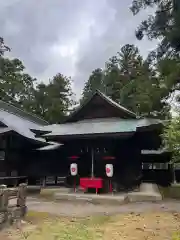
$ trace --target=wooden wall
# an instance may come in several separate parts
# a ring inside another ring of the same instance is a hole
[[[106,178],[105,169],[105,163],[113,163],[114,167],[114,174],[113,181],[117,183],[120,186],[129,187],[141,180],[148,181],[154,181],[161,184],[166,184],[171,182],[172,178],[171,170],[159,170],[154,172],[150,170],[142,170],[142,162],[145,162],[141,154],[141,149],[156,149],[160,147],[161,140],[156,129],[156,131],[150,131],[137,133],[133,136],[124,138],[111,138],[103,137],[105,138],[83,139],[67,140],[62,147],[57,150],[51,151],[39,151],[35,150],[36,146],[18,135],[11,135],[6,138],[6,157],[5,161],[0,161],[0,167],[1,171],[5,171],[7,175],[10,175],[12,171],[16,170],[20,176],[28,176],[35,185],[36,180],[46,176],[69,176],[70,180],[70,163],[72,162],[69,158],[73,155],[80,156],[77,161],[79,168],[79,176],[90,176],[91,172],[91,149],[93,148],[95,152],[94,158],[95,176],[98,177],[102,177]],[[108,161],[101,158],[107,155],[114,156],[115,160]],[[165,161],[167,160],[158,157],[158,159],[152,159],[152,161]]]

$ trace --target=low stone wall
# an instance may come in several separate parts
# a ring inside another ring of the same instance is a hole
[[[27,209],[26,204],[27,188],[27,184],[21,183],[18,187],[14,188],[7,188],[7,186],[5,185],[0,185],[0,228],[2,228],[6,225],[12,224],[12,223],[21,219],[25,216]]]

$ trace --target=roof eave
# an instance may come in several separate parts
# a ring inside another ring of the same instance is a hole
[[[132,135],[136,132],[134,131],[131,131],[127,132],[121,132],[105,133],[94,133],[78,134],[73,134],[57,135],[51,135],[45,134],[43,137],[48,140],[64,139],[68,139],[83,138],[87,138],[102,137],[106,136],[107,137],[120,137]]]

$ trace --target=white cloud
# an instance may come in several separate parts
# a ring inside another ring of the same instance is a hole
[[[93,69],[99,67],[103,67],[106,60],[120,50],[121,46],[127,43],[135,43],[140,47],[142,54],[146,55],[148,51],[152,50],[155,46],[154,42],[143,41],[139,42],[135,39],[134,31],[138,24],[142,19],[146,18],[148,13],[144,12],[136,17],[133,16],[129,9],[132,0],[101,0],[97,1],[93,0],[28,0],[14,0],[8,1],[0,0],[0,27],[1,31],[0,35],[4,37],[8,45],[12,48],[11,57],[18,57],[23,61],[28,71],[32,75],[45,82],[51,77],[60,71],[63,75],[71,76],[74,80],[74,88],[77,94],[79,95],[84,83]]]

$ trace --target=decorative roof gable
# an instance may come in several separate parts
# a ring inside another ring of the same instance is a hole
[[[96,91],[92,96],[91,98],[90,98],[79,106],[66,120],[66,122],[74,122],[85,119],[104,118],[117,117],[127,119],[133,119],[137,118],[136,114],[127,109],[114,101],[98,90],[96,90]]]

